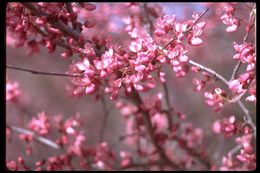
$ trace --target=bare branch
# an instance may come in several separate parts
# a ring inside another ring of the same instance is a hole
[[[165,163],[161,162],[151,162],[147,163],[132,163],[124,167],[113,168],[116,170],[123,170],[135,168],[141,168],[153,166],[165,165]]]
[[[101,95],[101,101],[104,113],[103,121],[101,127],[99,137],[100,137],[99,140],[101,142],[103,142],[104,135],[106,127],[108,116],[109,116],[109,112],[110,112],[107,107],[104,96]]]
[[[39,142],[48,146],[55,149],[61,149],[59,145],[58,145],[54,142],[47,138],[40,136],[29,130],[22,128],[14,126],[10,126],[8,125],[6,126],[12,130],[12,131],[23,134],[29,135],[33,137]]]
[[[167,109],[166,113],[166,117],[167,115],[169,129],[172,129],[173,125],[173,121],[171,113],[172,111],[171,104],[170,106],[169,94],[168,89],[166,83],[162,83],[165,95],[165,97],[168,111]]]
[[[8,69],[12,69],[26,72],[29,72],[33,74],[44,75],[55,76],[70,77],[83,77],[83,74],[69,74],[59,73],[47,72],[37,71],[29,69],[18,67],[17,67],[10,65],[6,65],[7,70]]]
[[[201,70],[206,72],[212,75],[223,82],[224,83],[225,83],[228,87],[229,83],[224,77],[213,70],[202,65],[192,60],[189,60],[188,63],[192,65],[200,68]]]

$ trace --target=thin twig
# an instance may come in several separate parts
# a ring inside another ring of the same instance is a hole
[[[231,76],[230,81],[233,81],[236,77],[238,71],[242,63],[240,60],[239,60],[235,66],[235,67]],[[247,31],[243,39],[243,43],[246,43],[248,39],[249,35],[249,31],[248,33]],[[253,18],[254,18],[252,13],[251,12],[248,20],[249,23],[252,22]],[[250,10],[252,11],[254,7]]]
[[[108,111],[106,103],[104,97],[104,96],[101,95],[101,101],[104,113],[103,121],[101,127],[99,137],[100,137],[99,140],[101,142],[103,142],[104,135],[106,127],[107,121],[109,114],[109,109]]]
[[[168,89],[165,81],[164,83],[162,83],[165,95],[165,98],[167,106],[168,111],[166,111],[166,117],[167,115],[169,129],[172,129],[173,125],[173,121],[171,113],[172,111],[172,109],[170,104],[169,95]]]
[[[238,71],[240,67],[242,62],[239,60],[235,66],[232,74],[230,80],[230,82],[234,80],[236,77]]]
[[[231,150],[228,152],[228,155],[232,156],[234,154],[239,151],[239,150],[243,148],[242,145],[236,145],[236,147],[235,147]]]
[[[155,166],[166,165],[162,162],[150,162],[148,163],[132,163],[126,166],[122,167],[114,168],[116,170],[123,170],[135,168],[139,168],[148,167]]]
[[[208,12],[209,8],[207,7],[194,22],[194,23],[187,28],[188,29],[182,32],[184,35],[188,34],[188,33],[199,20]],[[172,44],[175,40],[177,40],[178,37],[175,35],[172,39],[161,48],[160,47],[161,51],[162,51],[166,49],[168,45]],[[154,62],[158,56],[162,55],[159,53],[158,55],[153,58],[152,62]]]
[[[192,60],[189,60],[188,63],[194,66],[199,67],[199,69],[208,73],[212,75],[216,78],[220,80],[227,85],[229,85],[229,83],[224,77],[213,70],[202,65]]]
[[[37,71],[29,69],[18,67],[17,67],[10,65],[6,65],[7,70],[8,69],[12,69],[26,72],[29,72],[33,74],[44,75],[56,76],[69,77],[83,77],[83,74],[69,74],[59,73],[47,72]]]
[[[19,133],[29,135],[33,137],[39,142],[48,146],[55,149],[61,149],[59,145],[58,145],[54,142],[49,139],[46,138],[38,135],[31,131],[26,129],[14,126],[5,125],[13,131]]]

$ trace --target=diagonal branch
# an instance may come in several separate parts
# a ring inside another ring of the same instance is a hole
[[[19,127],[6,125],[8,129],[9,128],[13,131],[17,133],[19,133],[29,135],[34,137],[37,141],[50,147],[56,149],[61,149],[59,145],[58,145],[54,142],[47,138],[40,136],[33,132],[29,130],[22,128]]]
[[[68,26],[59,20],[52,20],[48,18],[49,16],[46,12],[42,11],[41,10],[36,7],[38,6],[36,6],[31,3],[26,3],[28,2],[24,3],[24,1],[22,4],[36,15],[36,16],[41,17],[42,17],[42,16],[46,18],[49,23],[54,27],[60,30],[64,33],[68,35],[69,36],[71,36],[74,40],[78,41],[80,37],[80,33],[72,28]]]
[[[213,70],[206,67],[202,65],[191,60],[189,60],[188,63],[194,66],[198,67],[203,71],[207,72],[223,82],[225,84],[228,86],[229,86],[229,82],[222,76]],[[248,110],[243,103],[240,100],[237,102],[239,106],[245,115],[247,119],[247,121],[250,125],[254,131],[254,136],[256,136],[256,126],[252,119],[250,114]]]
[[[58,20],[52,20],[50,16],[45,12],[41,10],[36,6],[32,3],[23,2],[22,4],[38,17],[45,17],[45,18],[49,24],[53,25],[51,26],[58,29],[68,36],[69,36],[75,40],[77,42],[79,42],[80,39],[80,47],[83,48],[87,41],[88,42],[92,44],[94,43],[91,40],[85,39],[82,37],[81,38],[81,33],[77,30],[76,30],[69,26],[63,23],[62,21]],[[97,56],[103,55],[102,54],[102,53],[96,45],[93,45],[93,48]],[[64,47],[64,46],[65,45],[61,46]]]

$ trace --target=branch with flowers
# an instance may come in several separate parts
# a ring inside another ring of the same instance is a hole
[[[63,148],[64,154],[51,157],[46,160],[37,162],[35,170],[52,170],[77,169],[72,160],[80,160],[79,168],[89,170],[113,170],[133,168],[140,168],[152,170],[244,170],[253,170],[255,163],[255,152],[256,127],[249,110],[241,100],[246,93],[251,94],[245,100],[256,103],[255,92],[256,83],[255,78],[255,48],[253,44],[247,42],[255,20],[255,6],[248,6],[250,17],[246,24],[246,33],[242,44],[233,43],[236,53],[233,58],[238,60],[229,81],[219,73],[189,58],[188,54],[189,46],[196,47],[203,45],[202,35],[208,22],[202,21],[207,12],[221,7],[223,5],[208,7],[201,13],[194,12],[190,21],[178,22],[175,15],[163,15],[160,6],[147,3],[128,3],[123,7],[130,10],[117,10],[118,14],[128,16],[125,29],[129,36],[128,41],[120,40],[123,44],[115,44],[107,34],[100,34],[96,31],[102,30],[104,24],[102,15],[94,12],[96,5],[89,3],[27,3],[9,3],[7,7],[7,27],[10,32],[17,35],[16,47],[27,43],[30,49],[30,54],[39,52],[39,46],[45,46],[52,54],[56,49],[56,45],[65,48],[65,52],[61,53],[61,57],[68,58],[74,56],[81,58],[76,62],[72,62],[66,73],[47,72],[19,67],[8,64],[6,69],[22,71],[40,75],[68,77],[73,85],[70,94],[81,96],[85,94],[94,95],[103,105],[104,115],[99,134],[99,143],[93,146],[85,143],[86,139],[83,133],[83,127],[78,115],[70,119],[64,120],[57,117],[49,120],[44,112],[38,113],[38,118],[33,119],[29,122],[31,130],[44,136],[50,133],[50,121],[58,122],[59,135],[55,143],[49,141],[49,147],[58,146]],[[233,116],[216,121],[212,126],[213,133],[222,134],[226,137],[236,136],[237,146],[231,150],[228,156],[223,157],[222,165],[218,167],[213,163],[205,148],[203,131],[185,120],[186,115],[170,104],[170,93],[166,85],[166,73],[162,70],[165,64],[171,67],[177,78],[185,77],[189,70],[202,73],[206,80],[193,79],[194,91],[200,91],[204,89],[207,83],[219,80],[227,86],[232,93],[231,97],[224,89],[215,88],[215,92],[209,91],[204,92],[206,104],[213,107],[214,112],[221,112],[226,104],[237,103],[244,115],[244,122],[240,122]],[[109,96],[110,100],[115,101],[115,106],[121,113],[126,124],[126,136],[124,140],[137,151],[131,153],[122,150],[117,159],[116,153],[105,140],[104,136],[110,111],[104,99],[104,94]],[[219,17],[227,27],[226,32],[230,33],[236,32],[240,25],[240,19],[235,16],[236,4],[226,3],[223,7],[225,14]],[[8,95],[9,101],[20,96],[17,86],[9,84]],[[161,83],[164,91],[164,97],[161,92],[148,96],[142,95],[154,90],[159,82]],[[9,169],[19,169],[15,161],[7,161]],[[237,77],[238,72],[243,64],[247,64],[246,72]],[[40,142],[45,143],[48,139],[31,133]],[[26,134],[30,132],[22,128],[11,128],[18,132]],[[237,151],[241,152],[236,157],[238,161],[233,160],[234,155]],[[96,21],[91,20],[91,16],[96,16]],[[233,166],[227,165],[228,162],[234,162]],[[162,103],[165,97],[166,109]],[[100,9],[104,11],[103,7],[101,3]],[[118,168],[118,159],[121,165]],[[244,163],[239,165],[237,161]]]

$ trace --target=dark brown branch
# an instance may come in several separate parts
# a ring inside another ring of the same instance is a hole
[[[151,20],[149,15],[149,11],[148,8],[147,3],[144,3],[143,5],[143,9],[146,20],[149,26],[149,33],[152,38],[153,35],[153,24]]]
[[[74,40],[78,41],[80,37],[80,33],[75,30],[72,28],[68,26],[59,20],[52,20],[48,18],[49,16],[46,12],[42,11],[41,10],[36,7],[38,6],[36,6],[31,3],[21,3],[27,8],[31,10],[29,11],[32,11],[36,16],[41,17],[42,17],[42,16],[46,18],[49,23],[54,27],[60,30],[64,33],[68,35],[69,36],[71,36]]]
[[[99,140],[101,142],[103,142],[104,135],[106,127],[107,121],[109,114],[110,111],[108,110],[105,100],[104,96],[101,95],[101,101],[104,113],[103,121],[102,121],[99,137],[100,137]]]
[[[67,49],[71,49],[69,48],[71,47],[62,40],[55,39],[54,42],[55,44]],[[34,24],[32,23],[31,23],[33,26],[42,36],[47,37],[48,35],[49,34],[44,32],[46,31],[44,31],[40,28]]]
[[[124,167],[114,168],[116,170],[123,170],[135,168],[140,168],[147,167],[156,166],[165,165],[165,163],[161,162],[150,162],[148,163],[132,163]]]
[[[61,73],[45,72],[37,71],[29,69],[18,67],[13,66],[9,65],[6,65],[7,70],[8,69],[12,69],[26,72],[29,72],[33,74],[42,75],[56,76],[69,77],[83,77],[83,75],[81,74],[67,74]]]
[[[40,17],[45,17],[45,18],[49,24],[50,23],[53,27],[58,29],[68,36],[69,36],[75,40],[77,42],[79,41],[81,33],[79,31],[75,30],[72,28],[63,23],[62,21],[58,20],[52,20],[51,18],[46,12],[42,11],[39,9],[32,3],[22,3],[22,4],[37,16]],[[81,40],[80,45],[81,48],[84,48],[84,44],[85,46],[86,42],[88,42],[92,44],[94,43],[93,42],[87,39],[85,40]],[[93,45],[93,49],[94,49],[97,56],[99,56],[103,53],[94,45]]]
[[[179,170],[183,169],[176,163],[170,160],[165,153],[162,147],[162,146],[159,145],[156,139],[154,130],[152,125],[151,120],[149,116],[149,112],[146,111],[141,109],[140,106],[141,105],[143,104],[142,100],[139,94],[134,90],[132,94],[131,94],[129,98],[133,101],[136,106],[142,111],[142,113],[144,124],[146,128],[147,132],[149,135],[152,141],[152,142],[160,156],[161,160],[174,169]]]
[[[188,34],[188,33],[197,22],[206,14],[209,9],[208,7],[207,7],[194,22],[192,25],[187,28],[188,29],[183,32],[184,35]],[[175,35],[172,39],[161,48],[161,51],[165,50],[167,47],[168,46],[174,42],[176,39],[177,41],[177,36]],[[159,53],[158,55],[153,58],[152,62],[155,63],[156,58],[162,54]]]
[[[66,6],[68,11],[71,15],[75,14],[72,8],[71,3],[65,3]],[[80,32],[80,29],[78,28],[77,21],[75,20],[73,20],[72,23],[73,28],[79,32]]]
[[[183,145],[179,145],[191,156],[192,156],[198,160],[209,170],[211,168],[211,164],[209,160],[207,159],[209,158],[204,157],[198,152],[193,149],[189,148],[189,145],[188,147],[186,143]],[[176,139],[174,140],[181,141],[181,139],[180,138],[176,136]]]
[[[168,111],[167,109],[166,113],[166,117],[167,115],[169,129],[172,129],[173,125],[173,121],[171,113],[172,111],[171,104],[170,106],[169,94],[168,89],[166,83],[162,83],[165,95],[165,97]]]

